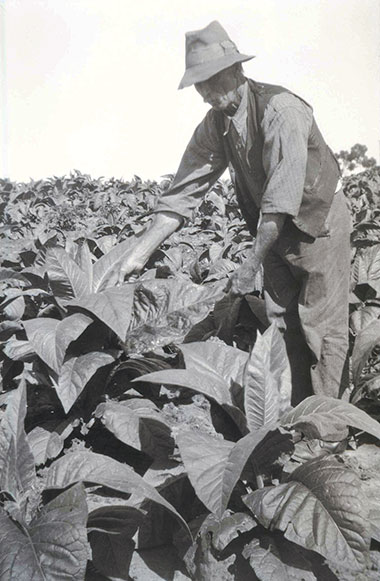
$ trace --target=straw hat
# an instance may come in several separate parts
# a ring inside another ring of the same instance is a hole
[[[241,54],[224,29],[218,21],[213,21],[206,27],[200,30],[192,31],[186,33],[186,70],[178,88],[181,89],[206,80],[213,76],[222,70],[231,66],[236,63],[243,62],[255,57]]]

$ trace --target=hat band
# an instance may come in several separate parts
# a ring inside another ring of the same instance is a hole
[[[205,46],[200,47],[192,48],[187,52],[186,59],[186,67],[188,68],[199,65],[212,60],[217,60],[226,55],[238,52],[236,45],[232,41],[228,40],[224,40],[219,43],[215,43]]]

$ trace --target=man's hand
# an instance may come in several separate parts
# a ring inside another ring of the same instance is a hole
[[[252,292],[256,290],[255,278],[269,250],[277,239],[280,233],[286,218],[285,214],[268,214],[263,214],[252,249],[242,265],[232,274],[226,287],[226,291],[230,291],[232,295],[241,296]]]
[[[132,253],[122,261],[120,266],[118,278],[118,283],[119,285],[123,283],[126,276],[129,276],[135,274],[139,274],[142,270],[145,264],[145,262],[135,255],[132,250]]]
[[[252,292],[257,289],[256,288],[255,280],[259,267],[252,263],[247,259],[238,269],[234,271],[230,277],[225,290],[230,292],[233,296],[243,296]]]

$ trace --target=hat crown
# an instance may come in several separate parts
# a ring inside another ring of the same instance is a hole
[[[190,67],[219,58],[229,49],[230,52],[238,52],[236,45],[231,40],[225,30],[218,21],[213,21],[206,27],[202,29],[188,32],[186,34],[186,67]]]
[[[216,19],[203,29],[187,32],[185,36],[186,42],[186,70],[179,86],[181,88],[206,80],[222,70],[231,66],[236,63],[247,61],[254,57],[241,54],[224,29]]]

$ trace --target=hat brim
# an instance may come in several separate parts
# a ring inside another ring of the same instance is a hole
[[[205,81],[224,69],[229,67],[236,63],[247,61],[256,57],[235,52],[229,55],[225,55],[221,58],[210,62],[203,63],[187,69],[178,87],[179,90],[197,83]]]

